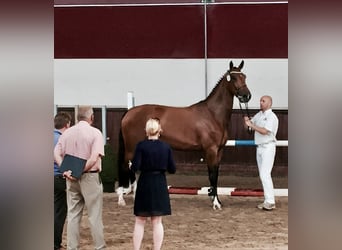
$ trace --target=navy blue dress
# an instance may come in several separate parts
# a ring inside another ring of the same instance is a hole
[[[145,217],[156,216],[171,215],[171,208],[165,173],[166,171],[172,174],[176,172],[176,168],[174,162],[171,148],[168,144],[159,140],[147,140],[139,142],[136,147],[134,157],[133,157],[131,169],[135,172],[140,171],[140,175],[137,183],[137,187],[134,205],[134,215]]]

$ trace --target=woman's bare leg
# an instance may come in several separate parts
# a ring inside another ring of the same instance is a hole
[[[156,250],[160,250],[163,242],[164,232],[162,221],[162,217],[160,216],[156,216],[151,218],[153,230],[153,249]]]
[[[146,221],[146,217],[144,217],[136,216],[135,224],[134,228],[133,237],[133,244],[134,250],[140,250],[141,245],[144,234],[144,228]]]

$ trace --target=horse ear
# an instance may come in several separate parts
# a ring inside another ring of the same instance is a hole
[[[229,66],[231,71],[233,67],[233,62],[231,60]]]
[[[243,59],[238,67],[240,70],[243,68],[244,64],[244,60]]]

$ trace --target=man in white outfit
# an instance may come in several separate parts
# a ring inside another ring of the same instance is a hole
[[[271,108],[272,106],[272,97],[265,95],[260,98],[260,111],[254,116],[250,120],[248,117],[244,117],[246,125],[251,129],[255,131],[254,138],[256,146],[257,144],[256,157],[260,179],[262,183],[264,194],[264,202],[256,206],[260,209],[268,210],[272,210],[276,208],[275,203],[274,191],[272,178],[271,173],[273,167],[276,149],[276,136],[279,122],[277,117]]]

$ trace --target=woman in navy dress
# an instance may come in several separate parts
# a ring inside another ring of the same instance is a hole
[[[166,143],[159,140],[161,130],[160,119],[154,118],[147,121],[145,129],[147,138],[136,145],[135,153],[132,162],[131,169],[135,172],[140,171],[140,175],[137,183],[137,187],[134,204],[134,214],[136,217],[133,238],[134,249],[136,250],[140,249],[144,233],[144,228],[147,218],[151,218],[153,233],[153,240],[154,250],[160,249],[163,241],[164,231],[162,221],[162,216],[171,215],[171,208],[165,172],[173,174],[176,170],[170,146]]]

